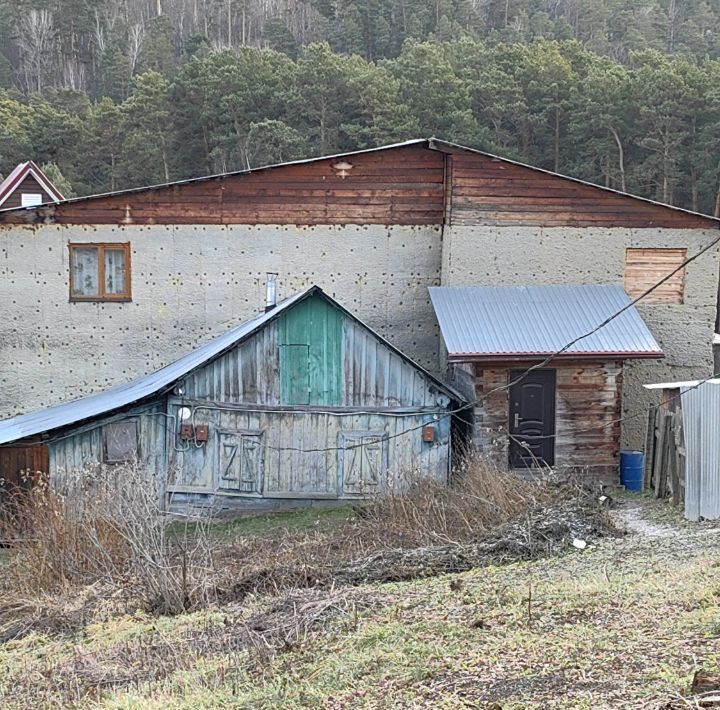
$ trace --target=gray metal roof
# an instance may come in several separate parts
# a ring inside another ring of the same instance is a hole
[[[578,285],[573,286],[515,286],[431,287],[429,291],[450,359],[460,360],[473,358],[545,356],[556,353],[577,338],[582,338],[562,353],[566,356],[610,355],[630,358],[643,357],[662,357],[662,351],[633,305],[592,334],[586,335],[631,303],[623,288],[617,285]]]
[[[187,374],[225,351],[257,330],[277,315],[308,295],[317,287],[312,287],[279,303],[277,307],[230,330],[159,370],[131,381],[85,397],[56,405],[0,422],[0,445],[82,421],[129,405],[161,391]]]
[[[193,370],[207,363],[248,337],[295,304],[313,294],[318,293],[351,318],[360,324],[406,361],[423,373],[454,400],[464,401],[462,395],[427,371],[373,330],[317,286],[312,286],[280,302],[275,308],[237,326],[159,370],[131,381],[79,399],[56,405],[0,422],[0,445],[81,422],[125,407],[165,390]]]

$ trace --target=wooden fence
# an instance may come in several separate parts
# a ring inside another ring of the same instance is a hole
[[[672,410],[662,407],[650,409],[647,429],[644,489],[652,491],[657,498],[671,498],[674,505],[684,504],[685,496],[686,468],[686,453],[683,426],[682,408]]]

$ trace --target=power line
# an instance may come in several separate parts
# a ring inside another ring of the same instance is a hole
[[[458,415],[466,410],[475,408],[496,393],[509,389],[523,380],[534,371],[545,367],[553,360],[564,353],[577,343],[593,335],[652,293],[691,263],[720,243],[720,236],[718,236],[642,293],[630,301],[624,306],[587,332],[574,338],[558,350],[545,357],[542,361],[527,368],[516,378],[503,385],[499,385],[471,401],[452,410],[440,414],[432,413],[434,419],[390,435],[379,437],[385,442],[421,429],[429,424],[437,423],[439,420]],[[312,449],[305,449],[298,447],[275,447],[267,445],[269,449],[279,451],[294,451],[302,453],[320,453],[358,448],[367,444],[361,443],[345,447],[328,447]],[[620,418],[586,430],[591,431],[613,425],[641,415],[637,414]],[[51,443],[74,436],[69,434],[61,437],[47,439],[43,443]],[[697,386],[720,375],[714,374],[698,382]],[[202,405],[197,408],[222,408]],[[556,438],[557,434],[547,435],[547,438]],[[143,416],[152,416],[156,413],[144,413]],[[139,415],[129,415],[124,418],[131,418]],[[314,411],[307,414],[317,414]],[[416,416],[423,416],[421,412]]]

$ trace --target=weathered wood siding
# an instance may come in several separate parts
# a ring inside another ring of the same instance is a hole
[[[435,422],[437,434],[435,443],[422,442],[421,428],[424,423],[433,423],[433,417],[425,415],[389,416],[382,413],[338,415],[308,411],[264,412],[215,407],[210,403],[207,408],[195,408],[194,423],[208,425],[210,434],[209,442],[202,446],[179,441],[170,450],[170,490],[179,493],[208,493],[255,498],[354,498],[377,493],[412,476],[425,476],[446,481],[450,460],[450,416]],[[255,481],[243,490],[233,490],[238,484],[223,476],[231,457],[222,452],[223,437],[234,433],[256,438],[261,450],[256,458],[257,474],[246,479]],[[377,466],[377,485],[368,474],[361,490],[355,483],[347,484],[353,468],[348,457],[360,454],[362,436],[373,439]],[[169,412],[175,415],[182,402],[175,401]]]
[[[49,473],[48,447],[44,443],[29,443],[0,447],[0,504],[7,494],[17,487],[29,487],[38,473]]]
[[[189,400],[213,401],[234,404],[329,406],[336,407],[379,408],[426,407],[431,409],[446,405],[448,400],[433,381],[397,353],[363,325],[333,309],[321,298],[315,296],[268,325],[253,336],[217,359],[187,376],[184,382],[185,397]],[[307,346],[306,358],[310,364],[311,400],[306,403],[287,400],[281,384],[297,374],[297,365],[290,359],[282,357],[281,350],[292,342],[296,347]],[[340,319],[318,317],[328,310],[332,310]],[[322,327],[329,322],[332,327]]]
[[[612,478],[617,475],[618,457],[620,446],[620,426],[622,379],[622,363],[613,361],[605,362],[578,362],[564,362],[556,366],[556,432],[555,463],[558,468],[571,468],[591,473],[598,476]],[[509,423],[508,390],[509,374],[518,364],[499,363],[475,364],[475,391],[478,399],[483,398],[483,402],[475,409],[475,442],[478,448],[505,464],[508,459],[508,427]]]
[[[184,379],[185,396],[191,400],[209,400],[234,404],[241,403],[249,403],[261,405],[278,405],[280,401],[280,390],[277,321],[273,321],[253,336],[205,366],[197,369]]]
[[[43,203],[56,201],[54,197],[47,193],[32,175],[28,175],[22,182],[17,185],[6,201],[2,203],[1,209],[9,209],[22,206],[22,193],[41,194]]]
[[[506,225],[642,227],[717,228],[717,223],[712,219],[694,215],[598,188],[548,173],[486,156],[456,152],[448,157],[448,177],[450,184],[447,222],[456,225]]]
[[[327,159],[190,182],[159,188],[98,197],[70,202],[51,207],[36,216],[41,220],[46,217],[60,224],[425,224],[440,224],[443,217],[443,190],[444,154],[417,146],[408,146],[359,154],[343,159]],[[1,221],[21,223],[35,216],[24,213],[0,216]],[[343,178],[332,166],[340,162],[349,162],[353,166]]]
[[[49,463],[51,478],[56,481],[61,481],[64,476],[89,467],[94,467],[103,462],[103,425],[119,419],[136,419],[138,423],[139,462],[146,470],[163,477],[166,469],[166,433],[172,426],[168,422],[164,397],[150,404],[132,409],[123,414],[98,420],[51,438],[49,445]]]
[[[170,185],[80,199],[31,211],[0,214],[0,223],[116,224],[254,224],[335,225],[362,224],[415,225],[422,224],[493,225],[596,226],[718,228],[714,220],[665,207],[504,160],[451,148],[431,149],[427,145],[415,144],[256,170],[251,172],[193,180]],[[341,163],[353,166],[345,172],[332,167]]]

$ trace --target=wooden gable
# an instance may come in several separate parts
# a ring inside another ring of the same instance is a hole
[[[718,229],[717,220],[586,183],[542,170],[482,154],[454,150],[449,153],[447,171],[449,185],[446,221],[454,225],[526,225],[530,226],[710,228]]]
[[[293,407],[355,407],[359,408],[436,407],[440,400],[446,404],[451,398],[448,391],[428,374],[329,298],[318,292],[292,306],[227,352],[185,376],[183,382],[184,395],[191,400],[207,400],[237,404],[279,405]]]
[[[40,208],[0,214],[0,224],[21,224],[30,223],[148,225],[155,224],[281,224],[306,225],[383,224],[394,225],[447,224],[463,226],[484,225],[527,225],[531,226],[717,228],[717,220],[448,143],[432,139],[325,158],[285,164],[231,174],[78,199]]]
[[[66,202],[36,215],[37,220],[71,224],[429,224],[442,223],[444,154],[416,145],[409,145],[356,154],[340,158],[328,158],[179,183],[163,187],[118,193]],[[0,217],[5,222],[24,222],[33,216],[17,213]]]

